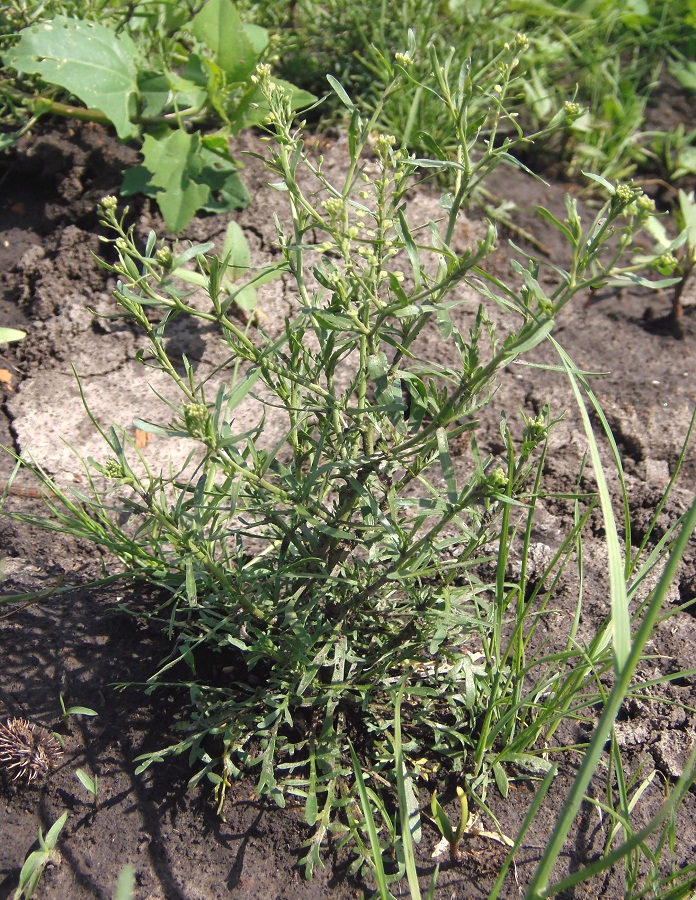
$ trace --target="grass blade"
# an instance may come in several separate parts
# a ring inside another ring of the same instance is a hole
[[[686,515],[681,529],[659,581],[645,610],[644,617],[637,631],[626,663],[617,674],[616,681],[598,723],[564,807],[527,891],[526,900],[538,900],[549,895],[547,887],[549,877],[582,802],[587,788],[601,756],[619,710],[629,688],[632,676],[658,619],[663,601],[676,574],[678,565],[696,524],[696,501]]]

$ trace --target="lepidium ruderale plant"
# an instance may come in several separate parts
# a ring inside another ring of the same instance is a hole
[[[436,60],[430,89],[440,98],[457,139],[455,151],[429,160],[412,158],[388,136],[372,133],[377,115],[366,121],[337,82],[331,84],[348,110],[346,166],[339,181],[329,179],[321,158],[312,158],[294,124],[290,98],[262,66],[254,76],[270,108],[266,163],[289,210],[276,224],[283,270],[297,302],[292,317],[266,327],[244,327],[228,313],[232,295],[223,287],[231,260],[215,258],[202,246],[176,253],[149,237],[143,249],[109,197],[99,209],[116,254],[117,301],[146,337],[141,359],[169,376],[182,399],[163,408],[163,421],[138,427],[191,440],[194,475],[155,473],[143,465],[121,431],[99,427],[109,448],[103,462],[86,464],[90,496],[64,493],[46,477],[58,527],[102,543],[123,562],[126,574],[161,585],[168,596],[150,615],[165,622],[173,650],[151,679],[152,685],[177,683],[190,689],[191,715],[178,743],[142,758],[141,770],[171,753],[185,753],[217,786],[221,807],[229,780],[249,768],[259,771],[258,789],[283,805],[289,793],[301,799],[314,834],[304,861],[310,873],[350,775],[349,737],[366,769],[393,778],[388,730],[393,708],[390,689],[403,683],[404,755],[435,755],[461,766],[484,734],[484,752],[474,755],[479,769],[486,767],[503,705],[499,696],[492,714],[485,711],[498,664],[510,665],[501,645],[503,576],[489,586],[476,577],[491,541],[512,530],[511,511],[529,502],[551,419],[547,413],[522,423],[520,442],[505,429],[506,451],[499,459],[481,455],[476,442],[477,412],[489,402],[500,371],[549,336],[557,313],[573,296],[606,275],[650,210],[645,198],[631,186],[610,187],[608,200],[594,221],[584,228],[572,200],[563,223],[542,211],[567,239],[571,266],[556,269],[559,287],[547,295],[535,259],[518,265],[515,286],[488,274],[485,262],[496,241],[495,228],[484,224],[481,240],[462,253],[454,251],[453,235],[474,181],[511,156],[508,142],[496,152],[488,125],[506,116],[499,69],[476,86],[477,122],[466,116],[473,89],[464,69],[454,73]],[[168,325],[181,315],[216,324],[230,355],[227,379],[215,396],[187,362],[182,377],[166,353]],[[407,192],[434,169],[442,169],[452,184],[437,221],[414,221]],[[266,399],[248,424],[233,422],[240,403],[255,398],[261,386]],[[193,262],[202,278],[204,303],[176,273]],[[264,425],[272,413],[283,425],[283,439],[270,443]],[[436,358],[423,354],[420,339],[431,328],[438,337]],[[402,54],[386,94],[398,90],[409,60]],[[471,637],[490,648],[484,661],[465,645]],[[200,659],[213,657],[215,677],[198,676]]]

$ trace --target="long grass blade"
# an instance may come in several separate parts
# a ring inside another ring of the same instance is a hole
[[[599,761],[619,710],[629,688],[632,676],[658,620],[662,604],[677,571],[678,565],[696,525],[696,501],[686,515],[680,532],[677,537],[660,579],[645,610],[644,617],[635,635],[628,659],[617,675],[614,686],[605,706],[566,802],[527,891],[526,900],[537,900],[550,895],[547,887],[549,877],[585,795],[588,786]]]

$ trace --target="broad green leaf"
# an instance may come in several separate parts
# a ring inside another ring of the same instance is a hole
[[[327,79],[330,85],[340,100],[349,111],[354,111],[356,108],[354,104],[339,81],[333,75],[326,75]]]
[[[68,708],[65,712],[69,715],[86,715],[84,716],[95,717],[99,714],[93,709],[81,706],[76,706]]]
[[[247,34],[247,30],[231,0],[209,0],[194,18],[192,24],[192,31],[195,37],[203,43],[212,51],[215,61],[226,74],[228,82],[247,82],[254,70],[258,57],[258,52]],[[258,41],[260,33],[254,32],[254,38]]]
[[[493,763],[493,772],[497,788],[502,796],[507,799],[509,791],[509,782],[506,774],[502,766],[499,762]]]
[[[257,367],[253,367],[247,371],[242,380],[233,387],[227,400],[227,411],[230,412],[238,406],[246,396],[261,375],[261,369]]]
[[[437,797],[437,791],[434,791],[431,798],[431,810],[433,817],[440,832],[451,846],[454,842],[454,832],[448,818]]]
[[[97,781],[96,776],[91,776],[81,768],[78,768],[75,773],[78,779],[88,792],[95,795],[97,791]]]
[[[199,183],[207,185],[209,189],[208,197],[200,208],[207,212],[226,212],[237,209],[244,209],[251,201],[251,197],[244,183],[238,173],[237,165],[221,155],[209,149],[204,145],[198,153],[203,164],[197,179]]]
[[[61,831],[64,826],[68,816],[68,812],[66,810],[50,828],[45,837],[45,844],[48,849],[54,849]]]
[[[329,331],[339,331],[354,332],[359,329],[359,322],[343,314],[327,312],[319,310],[311,310],[311,315],[321,327]]]
[[[181,231],[208,199],[210,192],[209,184],[199,183],[202,165],[199,136],[180,130],[170,131],[162,138],[146,135],[143,146],[144,165],[125,173],[122,190],[125,195],[138,192],[151,196],[155,196],[167,226],[173,232]]]
[[[154,73],[140,73],[138,80],[141,98],[141,111],[143,116],[152,117],[161,115],[167,107],[171,108],[175,104],[178,109],[184,109],[188,107],[200,107],[205,101],[207,94],[205,89],[194,80],[190,80],[174,72]]]
[[[72,19],[59,15],[49,22],[30,26],[20,32],[20,40],[3,58],[4,64],[24,73],[40,75],[45,81],[63,87],[89,107],[99,109],[110,119],[120,139],[132,138],[138,134],[138,126],[132,121],[138,91],[136,61],[137,51],[134,42],[127,34],[117,34],[100,24]]]
[[[207,134],[200,136],[204,155],[208,150],[217,158],[228,162],[236,165],[230,151],[230,134],[227,128],[223,128],[216,132]]]
[[[224,259],[228,258],[227,274],[233,282],[247,275],[250,267],[250,252],[247,240],[242,229],[237,222],[231,221],[228,226],[221,254]]]

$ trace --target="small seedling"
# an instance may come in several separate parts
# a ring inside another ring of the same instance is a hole
[[[132,865],[126,865],[121,870],[118,879],[114,896],[114,900],[131,900],[135,883],[135,874]]]
[[[20,873],[18,886],[13,896],[13,900],[29,900],[33,895],[46,865],[56,857],[55,850],[58,838],[66,822],[68,813],[64,812],[62,816],[53,824],[44,838],[40,828],[38,834],[39,850],[33,851],[26,859]]]
[[[0,344],[13,342],[21,340],[27,336],[25,332],[17,329],[4,327],[0,327]]]
[[[79,715],[94,717],[98,715],[96,711],[90,708],[81,706],[76,706],[66,707],[62,693],[59,697],[61,709],[61,717],[64,725],[68,725],[68,720],[70,716]]]
[[[83,785],[92,796],[94,805],[96,807],[98,795],[98,777],[96,773],[91,777],[85,770],[80,768],[76,770],[76,775],[81,784]]]
[[[452,862],[458,862],[461,858],[459,847],[461,840],[465,833],[469,818],[468,802],[465,791],[458,785],[456,791],[460,806],[460,819],[457,829],[453,831],[451,824],[437,797],[437,791],[433,792],[431,803],[431,809],[434,821],[443,838],[447,841]]]
[[[677,280],[673,288],[671,317],[678,326],[683,317],[683,296],[689,278],[696,264],[696,203],[693,192],[689,194],[679,189],[678,196],[678,203],[673,212],[674,223],[679,230],[677,237],[671,240],[661,220],[653,216],[645,225],[655,241],[652,255],[635,259],[637,263],[649,265],[662,275],[670,276]]]

